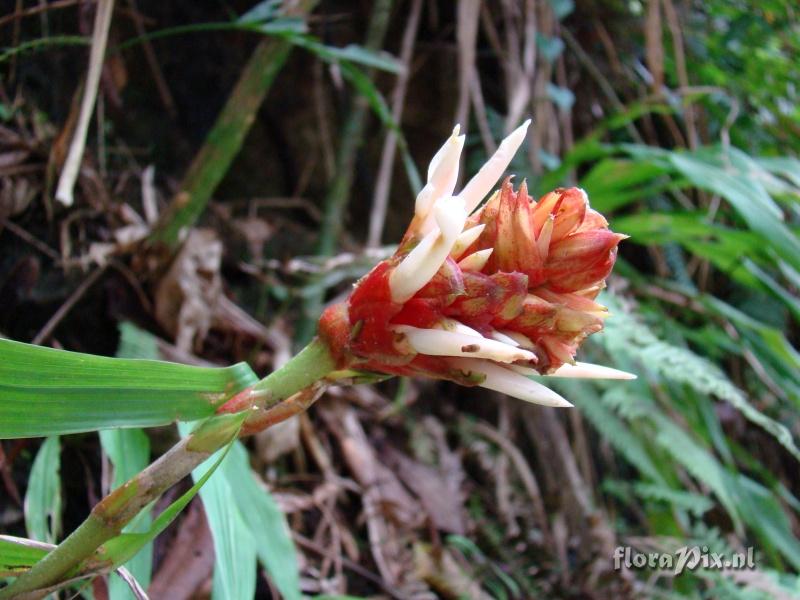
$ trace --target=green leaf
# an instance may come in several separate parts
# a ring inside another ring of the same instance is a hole
[[[764,185],[764,170],[758,171],[753,161],[746,162],[740,151],[724,154],[713,148],[704,148],[694,152],[673,152],[641,145],[620,145],[621,149],[644,161],[654,161],[657,165],[670,166],[686,178],[696,187],[713,192],[726,199],[739,214],[751,230],[761,235],[764,241],[796,268],[800,268],[800,240],[782,221],[782,211],[769,194]],[[752,170],[742,170],[745,165]]]
[[[577,382],[561,382],[560,386],[567,390],[568,397],[575,403],[594,426],[615,449],[644,475],[654,481],[665,485],[664,479],[644,445],[633,430],[602,403],[588,384]]]
[[[237,442],[231,450],[231,455],[223,468],[224,476],[232,490],[235,490],[235,502],[248,529],[252,534],[256,544],[256,550],[259,560],[266,568],[272,580],[286,600],[297,600],[301,599],[297,553],[286,518],[266,488],[258,482],[249,464],[247,453],[243,445]]]
[[[659,339],[647,328],[623,312],[615,312],[615,319],[609,321],[604,342],[613,344],[617,335],[629,341],[619,346],[619,351],[639,361],[661,375],[666,380],[686,385],[701,394],[727,401],[747,419],[771,435],[793,456],[800,462],[800,450],[796,445],[790,430],[786,426],[763,413],[752,405],[745,394],[731,382],[727,376],[719,367],[688,349],[679,347]],[[610,305],[617,305],[616,300],[609,295],[604,295],[604,300]]]
[[[327,62],[346,62],[359,64],[397,74],[403,70],[403,65],[394,57],[384,52],[374,52],[360,46],[352,44],[341,48],[327,45],[320,42],[313,36],[292,34],[286,37],[290,42],[311,52],[321,59]]]
[[[30,540],[8,536],[0,535],[0,577],[7,576],[14,576],[28,569],[41,559],[49,552],[49,548],[44,544]]]
[[[115,429],[99,431],[103,450],[109,457],[114,469],[112,489],[116,489],[149,465],[150,445],[148,436],[141,429]],[[130,572],[142,587],[146,588],[150,583],[152,568],[152,544],[148,543],[129,561],[124,565]],[[113,573],[109,578],[109,597],[113,600],[133,598],[130,588],[120,577]],[[145,509],[122,531],[129,532],[146,532],[151,524],[150,509]]]
[[[713,508],[714,503],[707,497],[696,493],[675,489],[660,485],[647,484],[639,482],[636,482],[633,487],[636,494],[643,498],[663,501],[667,502],[680,509],[687,510],[697,516],[701,516],[705,513]]]
[[[201,489],[200,494],[214,542],[215,560],[213,579],[213,600],[248,600],[255,596],[257,557],[253,532],[249,529],[236,505],[236,493],[226,478],[219,475]],[[201,477],[204,469],[196,469],[194,477]],[[221,466],[225,470],[225,464],[231,459],[230,454]]]
[[[112,429],[99,432],[102,448],[113,465],[113,478],[111,486],[114,490],[148,466],[150,457],[150,440],[141,429]],[[119,324],[120,340],[117,352],[117,358],[133,358],[158,359],[159,355],[156,337],[128,322],[124,322]],[[151,579],[152,565],[152,543],[148,544],[124,565],[142,587],[147,588]],[[109,577],[109,596],[111,600],[123,600],[133,598],[130,586],[114,572]],[[122,531],[127,532],[144,532],[151,526],[150,509],[145,509]]]
[[[43,50],[51,47],[55,47],[77,45],[90,45],[92,41],[91,37],[73,36],[50,36],[39,38],[21,43],[0,53],[0,64],[7,61],[14,56],[28,52]]]
[[[733,521],[738,533],[741,534],[742,515],[735,488],[732,484],[730,475],[711,453],[670,419],[662,414],[654,414],[652,418],[656,426],[655,441],[691,474],[698,481],[709,487],[726,510]]]
[[[281,17],[281,8],[282,2],[279,0],[265,0],[257,4],[251,8],[245,13],[239,17],[238,22],[242,23],[263,22],[269,21]]]
[[[742,260],[743,254],[761,262],[769,262],[769,258],[764,254],[765,244],[760,236],[750,231],[734,229],[706,221],[705,215],[696,213],[661,213],[647,212],[614,218],[613,223],[615,231],[623,232],[631,236],[630,242],[645,245],[679,243],[692,253],[708,260],[718,269],[744,285],[758,289],[763,289],[759,279],[746,269]]]
[[[589,196],[592,208],[604,213],[614,210],[646,197],[652,197],[664,190],[670,183],[669,178],[664,176],[668,171],[660,165],[622,159],[608,158],[600,161],[592,167],[590,171],[581,178],[581,185]]]
[[[800,188],[800,160],[794,157],[786,156],[784,157],[761,157],[755,158],[755,162],[765,169],[772,173],[777,174],[784,177],[792,183],[796,187]]]
[[[252,598],[251,585],[255,585],[255,569],[256,557],[263,564],[282,596],[288,600],[299,600],[302,596],[299,586],[299,567],[296,558],[297,554],[286,519],[266,489],[258,483],[250,467],[246,450],[240,442],[236,442],[220,468],[221,474],[212,480],[200,493],[213,536],[218,564],[215,568],[214,581],[215,598],[236,599]],[[201,476],[203,471],[197,470],[192,476]]]
[[[794,295],[783,287],[772,277],[765,271],[759,267],[751,260],[748,258],[743,262],[748,271],[760,280],[768,290],[785,304],[798,322],[800,322],[800,300]]]
[[[40,448],[35,459],[29,476],[28,487],[24,504],[26,526],[29,536],[36,540],[49,543],[55,543],[59,536],[61,528],[61,515],[62,505],[61,484],[59,472],[60,468],[60,442],[58,436],[47,437]]]
[[[800,570],[800,543],[793,533],[791,521],[786,512],[770,490],[742,474],[738,474],[737,482],[739,489],[738,500],[742,515],[748,523],[760,536],[763,543],[774,545],[789,562],[795,570]]]
[[[243,363],[225,368],[205,368],[158,361],[102,357],[41,347],[0,339],[0,438],[21,438],[91,431],[114,427],[138,427],[164,425],[178,420],[189,421],[205,418],[234,394],[258,380],[250,367]]]

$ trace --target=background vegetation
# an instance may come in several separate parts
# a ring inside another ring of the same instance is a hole
[[[457,121],[468,132],[465,171],[471,174],[508,131],[529,115],[534,121],[529,140],[510,170],[540,194],[560,185],[580,184],[615,230],[629,234],[604,299],[614,315],[584,349],[584,358],[636,372],[636,383],[555,383],[579,409],[567,412],[521,405],[489,392],[438,383],[402,380],[330,391],[309,414],[236,446],[187,512],[126,566],[152,598],[236,598],[323,595],[410,597],[597,597],[787,598],[800,596],[799,355],[796,348],[800,318],[800,89],[800,19],[790,0],[578,2],[566,0],[424,2],[417,0],[174,3],[118,0],[111,16],[108,45],[72,207],[54,199],[81,110],[89,47],[99,43],[94,3],[69,0],[40,3],[16,1],[0,17],[0,333],[11,339],[110,356],[157,358],[202,365],[247,362],[263,376],[312,335],[321,306],[342,293],[398,240],[410,216],[421,169]],[[171,427],[0,441],[0,532],[57,543],[103,495],[147,464],[177,438]],[[756,547],[756,571],[698,570],[678,576],[612,569],[616,545],[663,552],[695,544],[726,553]],[[81,592],[120,599],[133,593],[113,575]],[[187,482],[154,506],[135,526],[155,533],[149,522],[192,484]]]

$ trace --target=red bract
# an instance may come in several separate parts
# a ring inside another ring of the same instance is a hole
[[[610,232],[605,218],[590,208],[586,194],[579,188],[560,189],[546,195],[537,202],[528,196],[525,182],[515,193],[508,178],[499,192],[494,195],[479,212],[470,217],[468,225],[486,225],[481,235],[466,251],[465,256],[490,247],[494,250],[481,273],[494,276],[527,275],[526,293],[518,310],[506,310],[504,314],[497,313],[489,323],[496,328],[513,331],[526,336],[532,343],[531,347],[538,357],[537,370],[544,373],[552,372],[563,364],[573,362],[576,350],[585,337],[602,329],[606,309],[593,301],[603,287],[616,259],[617,245],[626,236]],[[460,310],[461,302],[450,315],[463,320],[469,325],[472,318],[486,318]]]
[[[625,236],[611,232],[605,219],[590,207],[585,192],[577,188],[555,190],[536,202],[528,195],[525,183],[515,192],[509,177],[482,208],[467,216],[493,186],[524,137],[526,124],[506,139],[498,151],[457,197],[451,195],[463,139],[457,130],[434,159],[428,173],[428,183],[417,199],[416,214],[399,250],[361,279],[346,302],[328,308],[320,320],[320,336],[327,341],[341,368],[405,375],[422,375],[489,387],[534,402],[562,406],[570,404],[554,393],[525,376],[532,374],[621,377],[628,374],[574,362],[575,351],[587,336],[602,329],[606,309],[594,301],[614,265],[618,244]]]

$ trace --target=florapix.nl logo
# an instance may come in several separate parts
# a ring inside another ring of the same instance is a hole
[[[664,571],[670,572],[676,576],[686,571],[692,571],[697,569],[718,570],[752,570],[756,569],[754,547],[748,547],[743,552],[723,553],[712,552],[707,546],[683,546],[672,552],[640,552],[629,546],[620,546],[615,548],[613,559],[615,571],[625,568],[639,570],[644,569]]]

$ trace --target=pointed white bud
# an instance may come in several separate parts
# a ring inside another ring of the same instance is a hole
[[[529,119],[502,141],[494,155],[483,165],[479,171],[467,184],[459,194],[465,201],[468,214],[473,211],[496,184],[510,163],[525,138],[527,130],[531,120]]]
[[[605,366],[581,362],[576,362],[574,365],[566,363],[557,369],[551,376],[569,378],[606,379],[633,380],[638,377],[634,374],[630,373]]]
[[[486,224],[481,224],[464,231],[459,235],[451,251],[451,258],[458,259],[479,237],[485,228]]]
[[[479,338],[472,335],[438,329],[422,329],[404,325],[393,326],[394,331],[404,334],[408,343],[417,353],[435,356],[466,357],[482,358],[507,363],[518,361],[533,360],[537,358],[531,352],[483,337]]]
[[[455,241],[463,229],[467,217],[463,203],[459,198],[448,197],[437,200],[433,208],[432,212],[438,228],[429,232],[392,272],[389,278],[392,301],[401,303],[405,302],[430,281],[448,257]]]
[[[550,377],[588,379],[605,379],[632,380],[638,377],[634,374],[604,366],[580,362],[573,364],[565,363],[554,372],[545,376]],[[509,366],[517,372],[528,377],[542,377],[543,375],[536,370],[522,366],[514,365]]]
[[[488,248],[483,250],[477,251],[459,261],[458,266],[464,271],[470,271],[477,272],[481,271],[486,264],[489,258],[493,252],[493,248]]]
[[[485,375],[485,379],[479,386],[497,391],[522,400],[551,407],[572,407],[571,403],[552,390],[536,382],[505,367],[486,361],[470,358],[459,358],[449,360],[451,365],[465,372],[471,372]]]
[[[421,219],[427,218],[435,201],[442,197],[451,196],[455,187],[458,175],[459,162],[465,139],[463,135],[459,136],[460,126],[456,125],[451,136],[437,152],[432,159],[428,169],[427,183],[417,196],[415,207],[415,214]]]

